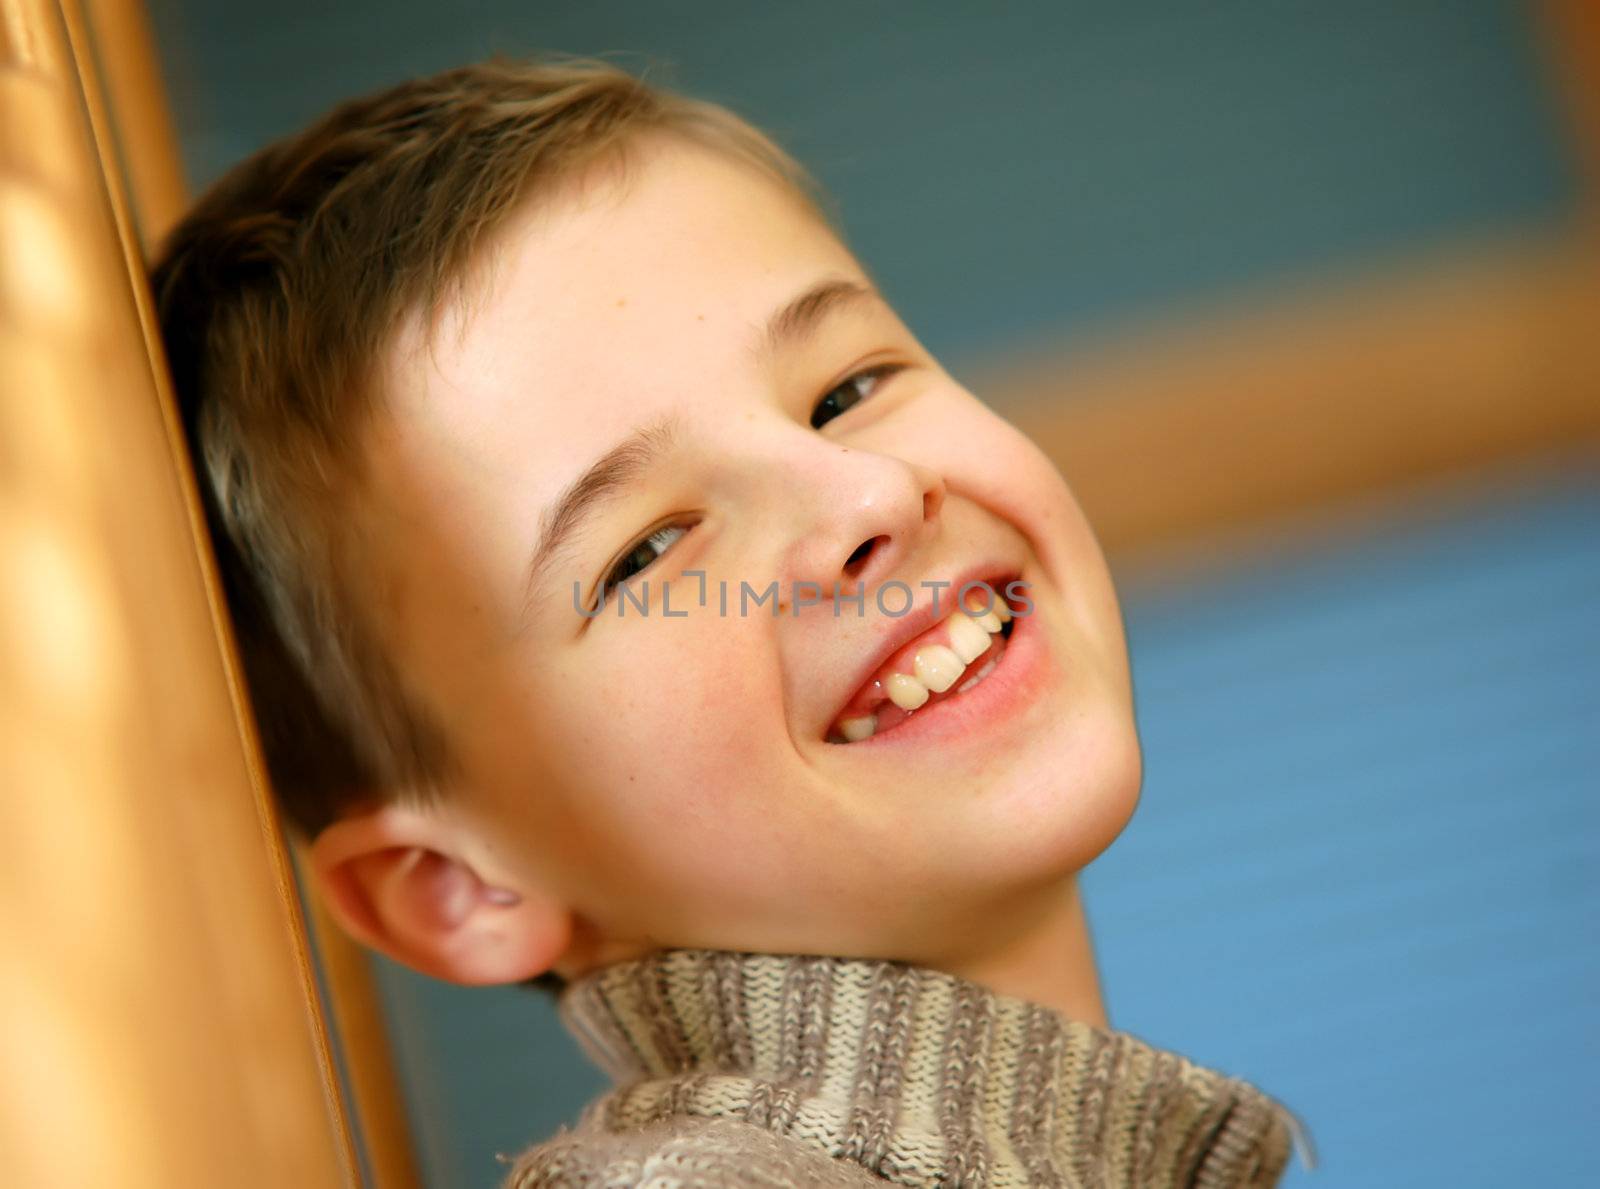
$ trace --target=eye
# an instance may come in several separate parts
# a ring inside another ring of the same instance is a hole
[[[902,368],[899,364],[886,364],[863,370],[849,377],[830,391],[820,400],[811,413],[810,422],[813,428],[820,428],[829,421],[867,398],[882,381]]]
[[[688,525],[674,524],[658,528],[630,547],[605,575],[599,594],[599,602],[603,606],[609,591],[631,579],[654,563],[674,543],[688,531]]]

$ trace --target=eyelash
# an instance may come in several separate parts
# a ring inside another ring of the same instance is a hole
[[[809,419],[813,428],[820,429],[830,420],[846,412],[861,402],[870,398],[878,383],[904,369],[902,364],[881,364],[853,374],[825,394],[813,409]],[[849,404],[839,409],[835,401],[836,412],[819,420],[819,415],[835,394],[863,380],[870,380],[874,382],[867,392],[858,394]]]
[[[648,568],[688,531],[689,524],[673,523],[660,526],[630,546],[618,561],[609,570],[603,581],[599,597],[600,606],[604,606],[608,593]],[[636,554],[647,547],[655,547],[655,555],[629,572],[624,572],[633,561]]]
[[[679,522],[660,526],[629,546],[620,559],[606,574],[599,591],[599,606],[603,608],[610,592],[647,569],[693,526]],[[881,364],[852,374],[825,394],[812,410],[810,421],[813,428],[819,429],[829,421],[870,398],[878,383],[904,369],[901,364]],[[872,381],[871,387],[842,408],[837,408],[830,416],[819,419],[819,414],[835,393],[864,380]],[[630,571],[626,572],[639,551],[648,547],[655,548],[654,555]]]

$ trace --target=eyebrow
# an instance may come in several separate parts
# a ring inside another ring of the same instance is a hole
[[[677,415],[669,413],[636,429],[598,459],[561,493],[541,519],[541,530],[525,573],[524,612],[551,562],[576,537],[587,520],[659,462],[674,447],[681,423]],[[806,341],[835,310],[850,305],[878,299],[872,287],[846,278],[829,278],[807,289],[771,315],[757,341],[760,354],[772,356]]]
[[[827,317],[841,307],[878,299],[876,291],[869,286],[851,279],[835,278],[822,281],[796,297],[772,315],[760,340],[762,354],[772,355],[802,343],[813,334]]]
[[[577,534],[584,522],[609,501],[619,495],[674,447],[680,424],[676,414],[668,414],[636,429],[592,464],[558,496],[542,518],[539,539],[526,571],[525,594],[530,597],[550,562]]]

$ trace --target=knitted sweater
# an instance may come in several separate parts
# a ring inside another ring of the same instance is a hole
[[[563,991],[559,1013],[590,1055],[619,1084],[586,1108],[577,1124],[520,1156],[505,1189],[581,1186],[639,1189],[726,1186],[1128,1186],[1270,1186],[1277,1182],[1300,1126],[1286,1109],[1247,1084],[1121,1033],[1103,1030],[944,972],[887,961],[677,949],[594,970]]]

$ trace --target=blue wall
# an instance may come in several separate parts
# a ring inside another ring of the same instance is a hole
[[[1123,592],[1148,775],[1132,827],[1088,873],[1085,884],[1114,1025],[1249,1078],[1280,1096],[1312,1126],[1326,1170],[1288,1183],[1345,1186],[1574,1185],[1591,1181],[1600,1162],[1600,945],[1600,470],[1591,456],[1443,487],[1441,504],[1381,529],[1334,540],[1310,533],[1207,582]]]

